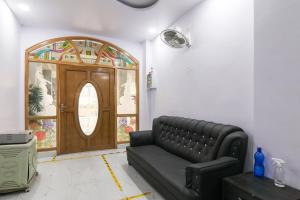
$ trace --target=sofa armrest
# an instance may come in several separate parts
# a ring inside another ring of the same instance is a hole
[[[201,197],[200,199],[204,199],[215,200],[221,199],[222,189],[222,180],[224,177],[231,176],[242,172],[240,170],[241,168],[238,159],[230,157],[222,157],[218,159],[208,162],[199,163],[193,164],[187,167],[186,168],[186,187],[193,190],[197,192]]]
[[[145,131],[141,131],[131,132],[130,135],[130,146],[133,147],[146,145],[150,145],[153,144],[153,139],[152,130],[147,130]]]
[[[226,157],[232,157],[236,158],[240,161],[241,169],[242,171],[245,161],[246,154],[247,150],[248,142],[248,137],[245,133],[241,131],[237,131],[237,132],[232,133],[225,137],[219,149],[217,156],[217,158]]]

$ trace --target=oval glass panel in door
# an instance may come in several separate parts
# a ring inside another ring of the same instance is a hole
[[[91,135],[94,131],[96,127],[98,119],[99,107],[99,103],[96,89],[95,88],[91,83],[86,83],[82,88],[80,92],[78,103],[78,116],[81,129],[83,133],[87,136]]]

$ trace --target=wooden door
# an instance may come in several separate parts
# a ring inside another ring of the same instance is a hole
[[[59,65],[60,70],[59,75],[60,81],[59,85],[60,99],[60,108],[59,125],[60,129],[59,144],[59,153],[71,153],[78,152],[111,148],[116,148],[115,119],[115,95],[114,86],[115,82],[114,77],[115,69],[96,67],[82,66]],[[87,102],[94,103],[94,107],[98,107],[98,113],[96,110],[90,111],[93,107],[92,105],[87,105]],[[81,96],[87,94],[91,95],[91,93],[95,95],[92,101],[89,97]],[[92,116],[86,116],[89,110]]]

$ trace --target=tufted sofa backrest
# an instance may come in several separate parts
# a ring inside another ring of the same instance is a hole
[[[211,122],[207,122],[202,120],[198,120],[179,117],[167,116],[162,116],[153,120],[153,128],[154,140],[155,144],[161,147],[167,151],[178,156],[195,163],[198,162],[203,162],[210,161],[216,159],[218,151],[225,137],[231,133],[238,131],[242,131],[242,129],[236,126],[219,124]]]

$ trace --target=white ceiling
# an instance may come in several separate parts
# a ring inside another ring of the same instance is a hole
[[[151,7],[146,9],[136,9],[128,7],[121,3],[115,0],[6,0],[8,5],[16,15],[22,25],[28,26],[39,27],[57,28],[67,30],[96,34],[134,41],[142,41],[146,39],[151,39],[158,34],[162,30],[170,25],[186,12],[202,0],[160,0],[158,3]],[[20,4],[28,5],[30,9],[29,11],[25,11],[20,8]],[[150,29],[157,29],[156,33],[148,30]]]

